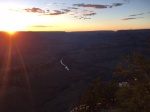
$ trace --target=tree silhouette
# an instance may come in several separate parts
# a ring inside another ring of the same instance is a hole
[[[116,76],[123,77],[127,79],[129,86],[121,87],[116,93],[117,98],[118,102],[118,106],[117,104],[118,109],[116,109],[120,112],[148,112],[150,109],[150,59],[144,56],[139,52],[135,52],[137,53],[133,53],[133,55],[127,56],[124,58],[124,62],[123,63],[118,65],[116,72],[113,74]]]

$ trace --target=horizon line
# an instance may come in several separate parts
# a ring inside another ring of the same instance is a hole
[[[67,33],[80,32],[96,32],[107,31],[111,31],[115,32],[120,31],[127,31],[131,30],[129,31],[136,30],[150,30],[150,28],[147,28],[143,29],[127,29],[113,30],[91,30],[83,31],[85,30],[81,31],[33,31],[27,30],[29,31],[25,30],[21,30],[23,31],[19,30],[14,32],[67,32],[65,33],[69,32]],[[1,30],[0,32],[9,32],[7,31]]]

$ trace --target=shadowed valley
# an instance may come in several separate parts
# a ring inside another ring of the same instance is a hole
[[[0,111],[7,112],[13,111],[26,112],[66,112],[70,110],[86,90],[92,81],[98,77],[103,77],[106,82],[111,80],[113,72],[120,61],[122,56],[130,54],[139,49],[141,50],[144,55],[149,55],[148,50],[148,45],[147,41],[150,34],[150,30],[121,30],[116,32],[112,31],[102,31],[80,32],[16,32],[14,35],[10,35],[4,32],[0,32],[0,107]],[[66,70],[64,66],[60,62],[63,57],[62,61],[70,70]]]

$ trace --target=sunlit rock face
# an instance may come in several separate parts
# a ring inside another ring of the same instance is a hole
[[[5,112],[15,111],[28,112],[35,110],[41,112],[45,111],[56,112],[65,112],[69,110],[74,104],[80,96],[86,89],[89,83],[94,79],[102,75],[106,81],[110,81],[112,73],[119,61],[121,56],[130,54],[137,49],[141,49],[142,53],[149,55],[148,50],[148,45],[147,40],[150,35],[150,30],[134,30],[132,31],[119,31],[115,32],[111,31],[99,32],[74,32],[70,33],[62,32],[18,32],[11,36],[14,38],[10,38],[10,35],[0,31],[0,111]],[[69,71],[65,69],[65,68],[60,62],[63,57],[63,62],[69,69]]]

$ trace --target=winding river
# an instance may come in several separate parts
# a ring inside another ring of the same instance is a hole
[[[63,62],[63,57],[60,61],[61,65],[63,65],[68,72],[69,70],[69,69]]]

